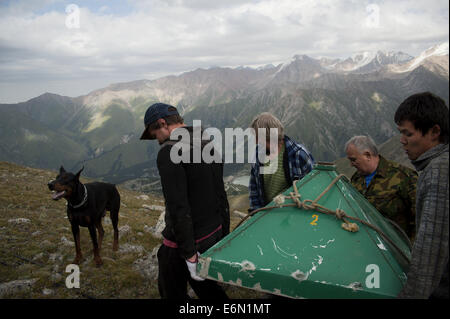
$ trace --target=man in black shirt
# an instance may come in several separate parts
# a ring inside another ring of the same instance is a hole
[[[223,182],[223,165],[221,160],[206,164],[202,159],[193,160],[194,152],[201,150],[207,141],[195,140],[194,130],[199,128],[188,127],[184,123],[176,108],[170,105],[162,103],[157,103],[150,106],[146,112],[144,120],[145,128],[141,140],[148,140],[157,139],[161,146],[157,158],[157,165],[161,180],[162,188],[166,204],[166,211],[165,218],[166,226],[162,233],[164,240],[157,254],[159,267],[158,284],[160,294],[162,298],[179,299],[185,299],[187,295],[187,285],[188,281],[199,298],[218,299],[224,299],[228,297],[216,282],[199,277],[195,270],[199,254],[205,251],[229,233],[230,220],[228,203]],[[189,139],[180,139],[172,138],[180,135]]]

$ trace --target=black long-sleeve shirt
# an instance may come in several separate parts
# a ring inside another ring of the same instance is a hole
[[[221,224],[223,237],[229,233],[230,221],[228,202],[223,182],[223,163],[206,163],[202,160],[199,164],[193,162],[195,149],[192,137],[192,127],[182,127],[190,132],[190,140],[187,148],[181,148],[182,152],[189,150],[188,163],[184,162],[176,163],[171,158],[171,151],[178,141],[169,140],[163,143],[157,158],[157,165],[161,179],[162,188],[166,204],[166,211],[165,218],[166,226],[162,233],[165,238],[177,243],[181,256],[187,259],[196,254],[195,240],[203,237],[214,231]],[[200,145],[202,149],[210,141],[202,141]]]

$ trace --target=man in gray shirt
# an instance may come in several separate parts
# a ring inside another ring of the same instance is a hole
[[[416,238],[413,246],[411,262],[406,283],[398,298],[449,298],[449,183],[448,179],[449,161],[449,147],[448,143],[449,117],[448,107],[442,99],[428,92],[410,96],[401,103],[396,112],[394,119],[401,134],[401,143],[409,158],[419,173],[416,197]]]

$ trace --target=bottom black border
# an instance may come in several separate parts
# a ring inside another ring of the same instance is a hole
[[[173,301],[153,299],[145,300],[130,300],[116,299],[94,300],[75,300],[7,299],[2,299],[0,304],[3,314],[10,310],[15,316],[20,315],[34,316],[38,315],[53,316],[61,318],[76,316],[105,315],[112,314],[116,318],[128,319],[142,310],[145,317],[166,319],[173,318],[284,318],[280,316],[288,315],[296,317],[301,316],[314,317],[326,315],[361,316],[382,314],[392,316],[398,315],[404,317],[410,314],[417,315],[418,311],[431,310],[435,313],[440,310],[448,309],[448,300],[287,300],[247,299],[235,299],[225,302],[217,302],[204,300]]]

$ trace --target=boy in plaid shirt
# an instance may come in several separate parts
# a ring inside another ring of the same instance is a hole
[[[261,167],[267,165],[260,162],[257,155],[255,164],[252,164],[249,186],[250,211],[263,207],[269,203],[275,196],[287,188],[291,186],[294,180],[299,180],[311,171],[314,163],[314,159],[311,153],[301,144],[296,142],[284,134],[284,128],[280,121],[273,115],[265,112],[256,117],[253,121],[251,126],[255,131],[258,144],[256,151],[258,155],[258,147],[264,147],[265,142],[266,153],[273,160],[275,156],[278,156],[277,166],[274,174],[261,174]],[[266,129],[266,137],[269,137],[269,130],[274,128],[278,130],[278,145],[271,148],[275,149],[275,154],[270,154],[270,144],[268,138],[264,141],[258,140],[258,129]]]

